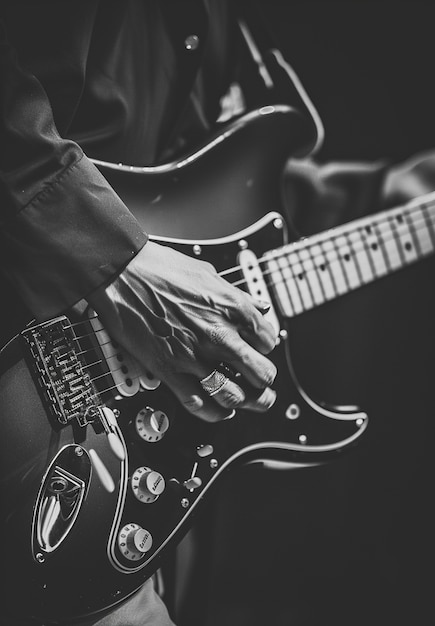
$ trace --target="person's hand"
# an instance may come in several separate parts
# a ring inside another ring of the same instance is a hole
[[[265,411],[273,405],[276,395],[271,386],[276,375],[275,365],[265,356],[276,344],[276,333],[260,312],[264,306],[220,277],[210,264],[182,254],[169,247],[149,241],[115,280],[106,287],[101,287],[88,298],[89,303],[98,314],[109,335],[132,354],[144,368],[170,387],[188,411],[208,421],[215,421],[226,417],[234,408],[245,408],[255,411]],[[241,375],[236,380],[217,374],[209,376],[222,362]]]

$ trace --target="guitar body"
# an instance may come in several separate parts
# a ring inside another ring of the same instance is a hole
[[[340,408],[322,405],[310,398],[298,382],[291,366],[287,323],[273,306],[274,322],[280,327],[280,341],[271,356],[278,368],[276,405],[264,416],[239,411],[234,419],[208,425],[184,412],[165,385],[130,395],[106,390],[115,386],[101,346],[92,335],[96,329],[84,314],[75,313],[50,323],[28,328],[8,342],[0,354],[0,401],[2,454],[1,495],[3,602],[14,614],[61,621],[96,614],[130,596],[158,568],[167,549],[176,544],[186,532],[199,505],[224,472],[238,464],[265,461],[271,464],[300,467],[315,465],[333,459],[357,442],[367,427],[367,416],[353,405]],[[99,163],[101,170],[154,239],[214,264],[220,272],[239,265],[242,250],[254,250],[256,257],[285,244],[289,238],[281,210],[279,177],[284,158],[291,152],[302,151],[312,140],[304,134],[303,119],[289,107],[268,107],[243,117],[186,160],[155,168],[135,168]],[[80,329],[80,338],[71,335],[70,327]],[[87,367],[93,374],[91,383],[86,375]],[[70,384],[68,371],[75,373]]]

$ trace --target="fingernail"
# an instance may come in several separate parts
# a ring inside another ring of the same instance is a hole
[[[264,301],[258,301],[258,310],[264,315],[270,310],[271,306],[272,305],[268,302]]]
[[[264,403],[264,405],[267,410],[271,408],[275,402],[277,395],[275,391],[271,389],[267,389],[262,399]]]
[[[233,418],[235,416],[236,412],[234,409],[229,415],[224,417],[223,420],[229,420]]]

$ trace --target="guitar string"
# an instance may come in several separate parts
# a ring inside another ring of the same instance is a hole
[[[351,258],[355,258],[361,251],[371,255],[370,249],[374,243],[380,250],[383,243],[396,242],[398,250],[403,250],[402,234],[394,232],[391,222],[391,218],[386,218],[379,221],[374,225],[384,227],[388,223],[390,236],[382,236],[374,235],[377,239],[371,243],[364,240],[362,231],[367,228],[363,226],[359,229],[352,229],[351,233],[360,230],[360,239],[358,243],[352,242],[344,247],[335,245],[332,249],[318,254],[309,253],[310,249],[321,246],[322,241],[304,246],[297,246],[298,242],[277,249],[281,251],[285,248],[285,252],[268,257],[263,256],[258,259],[259,266],[288,257],[293,254],[297,256],[300,252],[305,251],[310,255],[307,259],[298,259],[297,263],[303,267],[308,260],[314,266],[304,269],[304,273],[315,272],[323,265],[327,266],[336,261],[342,264],[344,255],[340,250],[346,250],[345,254],[349,254]],[[421,216],[412,223],[414,230],[423,232],[427,230],[427,222],[424,216]],[[239,265],[217,273],[222,277],[239,271],[244,268]],[[234,286],[240,287],[249,283],[244,279],[229,282]],[[341,233],[326,240],[333,242],[344,236],[348,233]],[[261,273],[263,277],[271,276],[277,270],[270,269]],[[428,217],[435,234],[435,217],[429,214]],[[302,272],[293,273],[290,262],[284,269],[289,270],[294,278]],[[408,224],[409,237],[413,242],[412,231]],[[402,267],[415,260],[411,260],[401,262]],[[279,281],[274,281],[274,284],[286,282],[286,277]],[[418,258],[424,257],[428,252],[420,252]],[[320,261],[320,265],[316,265],[316,261]],[[370,229],[373,230],[373,222]],[[414,250],[417,247],[413,245]],[[85,322],[76,322],[80,324]]]
[[[344,246],[335,244],[338,237],[343,238],[345,234],[326,240],[332,243],[332,248],[318,254],[309,253],[310,248],[321,247],[321,242],[267,257],[260,257],[259,265],[287,260],[288,264],[284,267],[278,265],[277,269],[270,269],[262,271],[262,276],[267,277],[287,269],[292,274],[280,280],[274,280],[266,284],[271,286],[285,282],[290,278],[297,279],[301,273],[305,275],[310,273],[319,274],[318,270],[323,271],[336,262],[342,264],[352,261],[356,267],[359,263],[358,256],[361,252],[365,253],[368,259],[373,255],[372,250],[382,252],[383,244],[389,245],[393,240],[396,244],[399,257],[404,254],[397,269],[403,267],[432,253],[435,249],[435,238],[430,250],[419,251],[414,243],[414,238],[410,229],[408,235],[417,256],[405,260],[404,252],[403,235],[396,234],[390,229],[392,236],[379,236],[374,234],[375,239],[369,243],[361,238],[357,246],[355,242],[350,242]],[[426,231],[426,220],[422,219],[419,224],[415,220],[413,227],[417,234]],[[295,262],[290,262],[290,255],[298,255],[304,251],[308,252],[308,257],[303,259],[299,257]],[[239,287],[249,283],[244,279],[233,281],[231,284]],[[388,266],[391,255],[387,250],[385,264],[390,272]],[[301,265],[301,270],[295,272],[292,266]],[[372,269],[372,274],[376,277],[380,277],[385,274],[377,274]],[[435,232],[435,217],[431,224]],[[240,265],[232,271],[244,269]],[[417,238],[418,244],[421,245],[421,241]],[[366,283],[360,281],[360,286]]]
[[[382,249],[382,242],[387,244],[392,241],[396,242],[398,250],[403,250],[404,246],[401,240],[400,234],[395,234],[392,228],[389,227],[390,237],[380,237],[375,234],[376,240],[371,243],[364,242],[362,237],[357,246],[354,241],[345,246],[335,247],[329,250],[316,255],[312,254],[306,259],[299,258],[296,264],[302,266],[305,273],[312,272],[334,262],[342,263],[347,253],[351,258],[356,257],[362,250],[371,255],[370,248],[375,244],[377,249]],[[320,247],[320,243],[314,243],[299,250],[295,249],[277,254],[268,258],[263,256],[258,260],[259,264],[269,263],[293,255],[297,255],[302,251],[307,251],[315,246]],[[426,226],[426,220],[423,218],[419,220],[420,224],[416,221],[412,224],[417,231],[424,231],[428,228],[421,228],[422,221]],[[220,276],[243,269],[240,265],[223,272],[218,272]],[[243,279],[234,282],[228,281],[235,286],[239,286],[249,283]],[[292,277],[295,278],[302,272],[293,273],[291,264],[283,268],[288,270],[292,273]],[[261,274],[266,277],[277,272],[273,268],[272,270],[265,271]],[[419,252],[419,258],[425,256],[429,252]],[[415,260],[414,259],[407,261],[401,261],[402,266]],[[431,225],[435,228],[435,221],[429,216],[431,220]],[[307,261],[312,264],[309,268],[304,267]],[[343,237],[343,235],[338,235],[338,237],[327,239],[330,241],[339,237]],[[323,261],[318,265],[314,262],[319,261]],[[411,229],[410,231],[410,237],[412,241]],[[344,249],[346,253],[339,252]],[[82,321],[75,324],[85,323]],[[278,282],[285,282],[285,280]]]
[[[267,263],[271,260],[277,260],[290,254],[298,254],[303,251],[307,251],[310,256],[310,260],[316,260],[324,257],[324,253],[318,254],[314,254],[309,251],[315,247],[319,247],[324,243],[330,242],[334,243],[340,238],[345,237],[352,233],[360,233],[360,242],[358,246],[351,245],[355,251],[361,251],[368,247],[362,236],[366,231],[368,236],[377,227],[384,228],[388,225],[388,232],[393,233],[392,221],[404,216],[398,213],[392,216],[388,215],[384,218],[371,222],[370,225],[363,225],[356,227],[351,223],[343,225],[337,233],[331,236],[328,232],[314,235],[306,242],[303,240],[290,243],[277,249],[281,253],[274,256],[270,254],[275,251],[269,251],[266,256],[261,257],[257,260],[259,265]],[[411,220],[411,225],[407,222],[405,223],[412,239],[412,227],[421,229],[422,231],[427,230],[427,222],[425,216],[421,214]],[[403,235],[400,232],[390,237],[385,237],[375,235],[380,242],[393,240],[397,241],[402,239]],[[242,270],[244,266],[238,265],[218,273],[221,277]],[[428,219],[435,233],[435,217],[428,213]],[[426,208],[435,208],[435,204],[417,208],[422,211]],[[403,211],[405,217],[409,215],[410,211]],[[317,238],[314,243],[310,242],[313,238]],[[328,252],[334,253],[334,249]]]
[[[285,247],[286,251],[269,257],[260,257],[257,264],[262,265],[278,261],[292,255],[297,255],[303,251],[307,251],[309,257],[305,259],[299,258],[295,264],[303,266],[307,261],[313,264],[308,268],[304,268],[304,273],[312,272],[319,269],[323,265],[327,266],[335,262],[342,263],[346,254],[352,258],[356,258],[359,252],[364,252],[370,255],[373,244],[376,244],[377,249],[381,250],[383,242],[387,244],[395,240],[398,250],[403,251],[404,247],[400,233],[395,233],[391,225],[391,220],[386,219],[379,222],[377,225],[385,226],[384,222],[386,223],[390,222],[388,231],[391,236],[382,236],[374,235],[375,239],[372,243],[367,242],[360,231],[361,238],[356,246],[356,242],[352,242],[344,246],[335,246],[330,250],[316,254],[310,253],[309,250],[315,247],[320,247],[322,242],[316,242],[303,247],[295,248],[292,243]],[[427,223],[425,218],[421,216],[421,219],[414,221],[412,225],[417,232],[422,232],[427,231]],[[242,266],[238,265],[218,273],[220,277],[242,270]],[[231,282],[229,279],[230,284],[238,287],[248,284],[248,280],[242,279]],[[302,272],[293,273],[291,262],[284,269],[288,270],[292,273],[292,277],[295,278]],[[269,269],[261,273],[263,277],[267,277],[277,272]],[[435,233],[435,216],[428,216]],[[333,241],[346,235],[341,233],[339,235],[327,239],[327,241]],[[429,252],[418,252],[418,258],[426,256]],[[402,261],[401,265],[405,266],[407,263],[411,263],[414,259],[407,261]],[[408,226],[410,239],[413,240],[411,229]],[[83,324],[84,320],[71,325],[72,326]],[[286,282],[286,278],[277,282]],[[344,255],[341,251],[342,249],[346,251]],[[315,265],[317,260],[320,265]],[[414,251],[417,247],[413,245]],[[93,318],[98,318],[97,314]],[[357,232],[355,229],[351,232]],[[277,250],[283,250],[283,247]]]
[[[395,240],[399,249],[400,236],[399,234],[395,235],[390,223],[389,231],[392,233],[391,237],[379,237],[375,235],[379,242],[379,238],[384,242]],[[345,248],[350,254],[352,256],[359,251],[363,250],[367,250],[367,246],[364,241],[360,240],[362,245],[358,246],[350,246],[350,245]],[[342,263],[342,258],[338,252],[334,249],[328,251],[333,254],[333,258],[325,259],[325,265],[335,261]],[[100,375],[91,379],[92,382],[98,379],[116,372],[122,370],[122,364],[119,368],[113,369],[109,368],[109,372]],[[98,332],[104,332],[104,329],[98,329],[86,335],[76,336],[75,339],[82,339],[88,336],[92,336]],[[276,255],[273,259],[274,260],[287,256],[290,254],[297,254],[297,251],[293,251],[289,253],[281,253],[280,255]],[[83,365],[84,370],[103,362],[101,359],[90,364]],[[372,224],[372,227],[381,225],[384,223],[391,222],[391,219],[387,218],[379,221],[375,224]],[[96,346],[94,348],[83,350],[76,354],[83,355],[97,350]],[[120,387],[116,384],[103,390],[99,390],[98,393],[103,393]],[[415,230],[425,230],[428,228],[421,228],[416,219],[412,225]],[[76,327],[86,323],[87,320],[83,320],[69,325],[70,328]],[[315,271],[318,267],[313,267],[304,270],[304,273],[313,272],[318,273]],[[248,282],[246,281],[236,281],[231,284],[236,286]],[[274,281],[274,285],[278,282],[287,282],[289,277],[283,277],[282,281]],[[118,352],[105,358],[113,357],[117,358],[121,353]],[[140,380],[141,376],[140,375],[135,377],[130,377],[132,381]],[[101,347],[107,344],[113,343],[109,340],[98,345]],[[262,258],[259,261],[268,263],[271,259]],[[267,275],[276,272],[273,270],[264,273],[263,275]],[[418,220],[427,226],[425,218]],[[412,231],[408,224],[409,234],[412,240]],[[221,275],[231,273],[227,270],[218,274]],[[343,236],[341,233],[340,234],[330,239],[336,239]],[[428,216],[432,226],[434,226],[431,215]],[[420,253],[418,258],[425,256],[425,252]],[[302,259],[298,261],[298,265],[303,265],[303,261]],[[312,247],[320,244],[314,243],[307,247]],[[408,263],[412,262],[419,259],[412,258]],[[324,258],[324,254],[316,256],[319,258]],[[232,273],[233,272],[240,268],[231,268]],[[297,277],[292,272],[292,279]],[[98,318],[98,316],[94,314],[93,318]],[[290,264],[287,269],[291,270]],[[405,265],[405,262],[400,262],[404,265]],[[364,230],[364,226],[360,228]],[[313,254],[313,260],[315,257]],[[343,249],[341,245],[340,248]]]

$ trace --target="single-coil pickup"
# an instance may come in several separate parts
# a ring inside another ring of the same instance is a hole
[[[238,257],[238,261],[245,280],[247,291],[257,300],[270,303],[270,310],[265,314],[265,318],[271,323],[278,335],[280,328],[280,324],[274,308],[260,264],[254,252],[249,249],[244,249],[239,252]]]
[[[118,393],[124,396],[133,396],[142,389],[147,390],[155,390],[161,382],[149,373],[144,371],[136,360],[119,346],[114,344],[101,322],[94,312],[90,310],[89,318],[97,340],[117,389]]]

